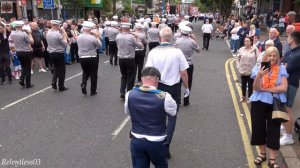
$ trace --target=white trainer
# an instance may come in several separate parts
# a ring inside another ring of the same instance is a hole
[[[31,70],[31,74],[33,74],[33,70]]]
[[[282,124],[280,128],[280,133],[281,135],[285,135],[286,133],[285,128]]]
[[[287,135],[287,134],[283,136],[280,138],[280,145],[290,145],[294,144],[294,141],[291,135]]]
[[[44,69],[42,68],[38,70],[40,71],[38,72],[48,72]]]

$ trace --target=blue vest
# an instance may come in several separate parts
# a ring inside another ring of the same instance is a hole
[[[154,90],[144,91],[138,88],[134,88],[134,89],[130,91],[128,98],[128,106],[132,122],[132,132],[145,135],[152,136],[160,136],[165,135],[166,129],[166,116],[167,114],[164,108],[165,93],[159,90]]]

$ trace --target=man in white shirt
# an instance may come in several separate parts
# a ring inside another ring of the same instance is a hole
[[[158,85],[158,89],[165,91],[171,94],[172,98],[176,101],[177,105],[179,104],[180,100],[180,90],[181,92],[180,78],[182,79],[185,90],[184,96],[186,97],[189,95],[188,80],[188,75],[186,71],[189,67],[188,63],[183,53],[180,49],[176,48],[170,43],[172,39],[172,30],[168,27],[164,27],[160,32],[161,44],[149,52],[147,61],[145,67],[154,67],[158,69],[161,74],[161,78]],[[168,115],[167,132],[167,146],[169,147],[170,143],[171,143],[176,124],[176,115],[172,116]],[[170,158],[169,148],[168,150],[168,158]]]
[[[141,168],[150,166],[150,161],[157,167],[168,167],[167,159],[166,136],[167,138],[166,129],[166,119],[167,115],[175,116],[177,112],[177,106],[175,101],[170,94],[157,89],[158,84],[160,77],[160,73],[156,68],[152,67],[146,67],[141,71],[142,77],[142,83],[143,83],[141,87],[136,87],[132,90],[126,93],[126,97],[124,106],[125,108],[125,113],[131,115],[132,128],[130,134],[131,141],[130,146],[132,159],[132,163],[133,167],[137,167]]]
[[[209,46],[209,42],[211,38],[211,34],[213,30],[213,28],[212,24],[210,24],[208,19],[206,19],[206,23],[203,25],[201,29],[203,34],[202,37],[203,35],[203,49],[207,48],[205,49],[208,50]]]

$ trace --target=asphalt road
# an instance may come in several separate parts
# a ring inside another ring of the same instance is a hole
[[[98,95],[94,96],[82,95],[80,88],[81,78],[81,68],[79,64],[67,66],[66,85],[70,89],[65,92],[53,91],[50,87],[51,76],[50,72],[44,73],[38,73],[36,69],[31,82],[36,86],[30,89],[21,89],[17,82],[12,85],[5,85],[0,87],[1,98],[0,103],[0,159],[27,160],[40,159],[40,165],[32,166],[17,166],[21,167],[62,168],[122,168],[131,167],[131,160],[129,146],[130,140],[128,136],[131,125],[130,120],[124,115],[123,102],[119,97],[120,77],[119,67],[104,63],[108,60],[107,56],[101,55],[99,68]],[[224,67],[226,61],[232,57],[224,40],[214,38],[208,51],[202,50],[200,54],[195,54],[195,65],[193,87],[191,93],[191,105],[187,107],[180,107],[176,129],[170,149],[172,157],[169,161],[169,168],[217,168],[221,167],[238,168],[249,167],[244,144],[227,81],[227,77]],[[199,32],[201,24],[195,24],[195,29],[197,36],[197,40],[202,48],[201,38]],[[0,163],[0,168],[13,167]]]

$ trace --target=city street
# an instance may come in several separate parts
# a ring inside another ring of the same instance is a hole
[[[81,64],[67,65],[66,85],[70,90],[63,92],[54,91],[51,87],[51,72],[40,73],[35,69],[32,79],[33,88],[23,90],[15,79],[13,85],[0,86],[0,93],[1,97],[0,106],[0,159],[29,160],[40,159],[40,165],[26,167],[57,168],[131,168],[130,143],[129,133],[131,126],[130,119],[124,113],[124,102],[120,98],[120,74],[119,67],[110,65],[107,61],[110,57],[100,54],[98,86],[98,95],[94,96],[86,95],[82,95],[80,87],[81,79]],[[250,146],[250,121],[249,106],[239,103],[241,92],[238,82],[239,76],[236,71],[234,60],[225,40],[215,38],[211,41],[209,50],[201,50],[200,54],[194,54],[195,65],[193,86],[191,92],[191,105],[187,107],[180,106],[176,128],[172,143],[170,147],[172,157],[169,161],[169,168],[218,168],[222,167],[237,168],[255,167],[253,161],[257,153],[257,149]],[[200,32],[201,25],[198,21],[194,26],[198,43],[202,49],[202,40]],[[12,167],[0,164],[1,168]],[[281,159],[279,155],[279,164],[282,165]]]

